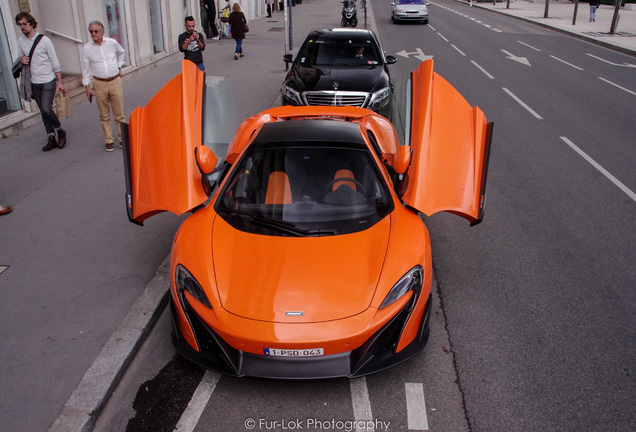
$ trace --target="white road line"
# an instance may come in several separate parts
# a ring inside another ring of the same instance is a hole
[[[220,377],[220,375],[214,372],[208,370],[205,374],[194,393],[186,409],[183,413],[179,421],[174,430],[176,432],[192,432],[196,426],[202,413],[206,406],[211,396]]]
[[[636,92],[630,90],[623,87],[608,80],[601,77],[597,77],[601,80],[620,89],[629,93],[633,95],[636,95]]]
[[[439,32],[437,33],[444,41],[449,42],[449,40],[441,34]]]
[[[458,48],[458,47],[453,44],[450,45],[463,56],[465,56],[467,55]]]
[[[582,71],[585,70],[581,68],[565,61],[553,55],[550,55],[550,57],[565,64],[574,68],[578,70]]]
[[[354,419],[356,422],[361,421],[372,421],[373,419],[366,380],[365,376],[360,378],[350,379],[350,388],[353,407]],[[355,430],[358,432],[374,432],[374,428],[363,427],[362,429],[358,428]]]
[[[633,200],[636,201],[636,194],[627,187],[606,170],[566,137],[559,137],[589,163],[622,190],[626,194]]]
[[[427,27],[434,31],[436,31],[435,28],[430,25],[427,25]]]
[[[541,52],[541,50],[526,43],[518,40],[517,42],[536,51]]]
[[[472,65],[473,64],[480,70],[488,77],[491,79],[494,79],[494,76],[493,76],[484,69],[478,64],[475,61],[471,60]]]
[[[520,99],[510,91],[506,88],[501,88],[507,93],[516,101],[529,112],[536,118],[542,120],[543,118],[537,113],[533,110]]]
[[[405,383],[405,387],[407,408],[408,430],[429,431],[423,387],[423,383]]]

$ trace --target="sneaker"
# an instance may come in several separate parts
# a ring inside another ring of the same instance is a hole
[[[237,54],[236,52],[234,55],[235,60],[238,60],[239,56],[238,52]]]
[[[0,215],[2,215],[10,213],[12,211],[12,207],[8,206],[0,205]]]
[[[105,146],[105,151],[108,152],[112,152],[114,150],[113,143],[106,143]]]
[[[211,38],[211,40],[220,40],[220,36],[217,35],[217,36]]]
[[[47,144],[41,149],[46,152],[58,147],[58,144],[56,139],[54,135],[49,135]]]
[[[58,132],[58,141],[57,145],[59,149],[62,149],[66,144],[66,134],[65,130],[61,129],[59,129]]]
[[[240,57],[244,57],[244,53],[241,52],[240,55]]]

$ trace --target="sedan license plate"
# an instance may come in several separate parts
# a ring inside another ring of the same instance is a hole
[[[320,356],[324,355],[324,348],[300,349],[284,349],[268,348],[264,348],[264,354],[269,356],[292,357],[309,357]]]

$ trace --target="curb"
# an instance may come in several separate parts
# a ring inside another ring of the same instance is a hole
[[[636,51],[631,49],[619,46],[603,41],[587,36],[556,27],[545,24],[536,20],[507,13],[505,11],[501,10],[484,7],[477,3],[473,3],[472,7],[476,7],[488,11],[493,12],[513,18],[517,20],[533,24],[543,28],[558,32],[559,33],[567,35],[577,39],[586,41],[593,44],[609,49],[628,55],[636,56]],[[466,0],[455,0],[457,3],[466,4]]]

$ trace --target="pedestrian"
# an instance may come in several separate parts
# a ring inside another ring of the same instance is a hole
[[[29,74],[30,82],[30,93],[27,89],[26,99],[30,100],[31,95],[40,110],[42,119],[48,138],[47,144],[41,150],[49,151],[55,148],[63,148],[67,141],[67,135],[52,107],[56,91],[65,93],[61,72],[61,67],[52,41],[47,37],[40,34],[36,31],[38,23],[30,13],[20,12],[15,16],[15,22],[20,28],[23,34],[18,40],[18,51],[23,67],[22,74]],[[37,44],[30,55],[33,44]]]
[[[0,215],[4,215],[9,213],[12,211],[12,207],[3,205],[0,205]]]
[[[204,36],[195,30],[195,19],[191,16],[187,16],[185,19],[185,24],[186,32],[179,35],[178,42],[179,50],[184,53],[184,58],[193,62],[194,62],[201,71],[205,71],[203,60],[202,52],[205,48]]]
[[[236,42],[234,57],[236,61],[237,60],[244,55],[242,48],[242,42],[245,37],[247,26],[247,22],[239,4],[234,2],[229,18],[230,31],[232,38],[234,38]]]
[[[105,143],[106,152],[112,152],[114,143],[110,115],[111,109],[115,120],[120,149],[122,145],[121,123],[125,122],[121,69],[125,62],[124,49],[115,39],[104,36],[104,25],[99,21],[91,21],[88,28],[92,41],[84,45],[82,56],[82,82],[85,87],[87,97],[91,103],[94,95],[98,107]],[[94,91],[91,91],[91,77]]]
[[[595,17],[597,8],[600,6],[600,0],[589,0],[590,12],[590,17],[589,22],[595,22]]]
[[[214,0],[201,0],[202,2],[203,10],[207,18],[206,22],[204,22],[204,29],[208,38],[214,40],[219,40],[220,39],[216,25],[215,19],[216,17],[216,9],[215,5]],[[206,30],[210,29],[209,30],[209,34]]]

